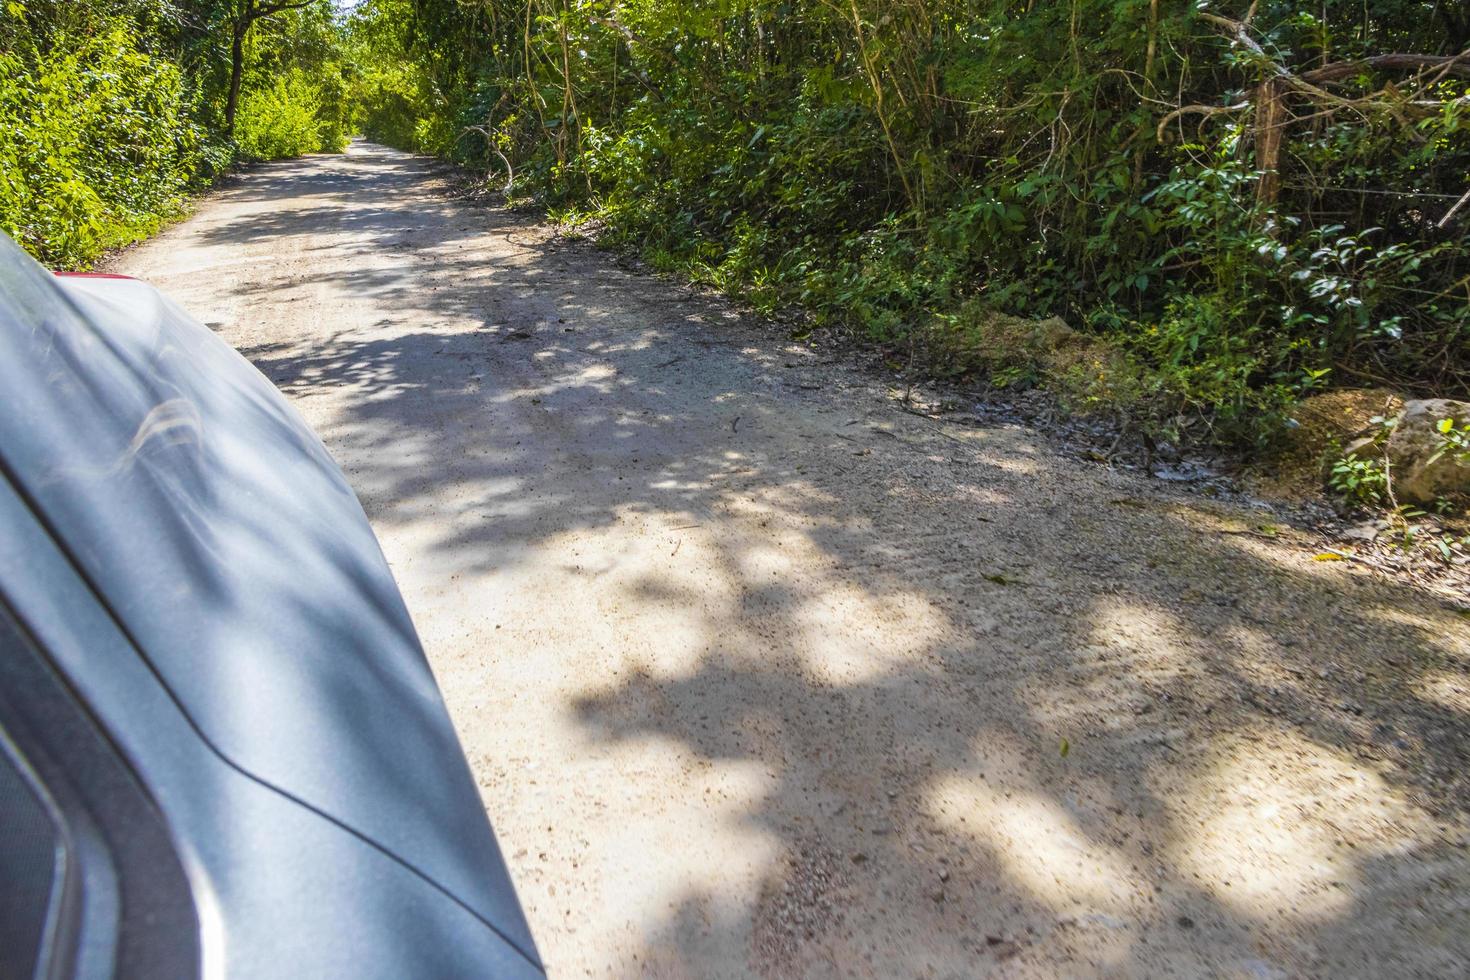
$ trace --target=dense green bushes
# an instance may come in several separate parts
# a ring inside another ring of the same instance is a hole
[[[1302,394],[1327,386],[1379,385],[1455,395],[1470,389],[1470,54],[1470,17],[1437,0],[1237,0],[1204,6],[1182,0],[689,0],[364,0],[342,30],[330,0],[282,10],[258,0],[6,0],[0,22],[0,225],[46,260],[74,265],[149,232],[178,208],[187,189],[242,156],[263,159],[341,148],[356,125],[376,139],[486,167],[572,220],[590,218],[664,267],[743,295],[762,309],[801,303],[820,324],[843,324],[939,374],[982,374],[1008,385],[1050,385],[1078,407],[1121,412],[1158,430],[1232,442],[1268,437]],[[1067,322],[1066,349],[1040,352],[1000,314]],[[241,94],[232,135],[225,110],[234,37],[239,37]]]
[[[240,152],[249,159],[266,160],[294,157],[314,152],[342,152],[353,128],[351,102],[348,95],[348,79],[341,61],[343,41],[330,4],[320,4],[256,21],[245,45],[244,89],[234,136]]]
[[[1470,40],[1457,7],[1427,0],[1187,3],[1180,0],[1080,0],[1043,4],[995,0],[701,0],[677,4],[647,0],[367,0],[352,22],[369,135],[518,175],[519,186],[571,218],[590,217],[664,266],[743,294],[761,307],[800,302],[824,322],[841,322],[949,373],[982,372],[1009,384],[1051,383],[1084,407],[1119,407],[1157,429],[1234,442],[1269,436],[1301,394],[1324,386],[1389,383],[1410,390],[1464,393],[1470,382],[1470,205],[1449,213],[1470,182],[1470,59],[1451,60]],[[1064,318],[1095,354],[1090,375],[1076,357],[1000,358],[1009,321],[993,312]]]
[[[357,120],[364,135],[386,144],[418,152],[449,156],[458,155],[461,128],[476,123],[460,106],[473,98],[468,91],[452,91],[458,101],[451,105],[431,70],[437,59],[428,49],[413,50],[414,6],[405,0],[371,1],[367,7],[360,7],[351,20],[347,40],[347,57],[354,66],[355,78],[352,91]]]
[[[344,121],[338,116],[325,114],[322,87],[298,69],[260,88],[248,91],[243,98],[235,136],[240,152],[248,158],[262,160],[288,158],[321,151],[341,152],[348,142]]]
[[[91,36],[58,35],[44,48],[17,38],[0,56],[0,175],[0,228],[42,259],[65,266],[83,265],[104,250],[148,235],[179,207],[184,191],[206,165],[205,132],[194,121],[190,96],[178,66],[143,51],[128,25],[113,23]]]
[[[231,165],[237,151],[248,158],[270,159],[344,147],[350,124],[345,79],[330,59],[341,43],[329,0],[282,15],[252,39],[236,142],[224,131],[221,107],[226,76],[219,70],[218,41],[235,5],[232,0],[185,5],[163,0],[8,0],[0,8],[0,228],[43,261],[59,267],[84,267],[107,250],[148,236],[183,207],[188,192]]]

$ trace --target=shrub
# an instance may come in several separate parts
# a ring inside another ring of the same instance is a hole
[[[567,217],[593,219],[612,241],[638,247],[656,264],[742,296],[764,311],[797,302],[825,323],[898,348],[928,347],[940,371],[985,370],[994,380],[1055,386],[1074,405],[1125,409],[1147,424],[1225,443],[1257,445],[1285,426],[1292,401],[1328,387],[1372,383],[1457,397],[1470,386],[1470,206],[1459,205],[1470,160],[1463,26],[1448,4],[1270,1],[1229,4],[1108,0],[1018,4],[1010,0],[929,0],[919,3],[729,0],[719,3],[528,4],[511,0],[363,0],[348,28],[371,84],[362,90],[375,137],[501,169],[507,157],[521,186]],[[1067,365],[1040,359],[981,309],[1039,320],[1062,316],[1078,333]]]
[[[340,138],[340,134],[334,134],[324,122],[321,115],[321,100],[318,86],[299,71],[294,71],[269,85],[246,93],[242,99],[236,126],[236,141],[244,157],[257,160],[271,160],[295,157],[338,147],[328,145],[329,138]]]
[[[1381,461],[1370,458],[1361,458],[1356,455],[1339,457],[1332,465],[1328,479],[1329,489],[1346,504],[1374,507],[1385,504],[1388,488],[1388,477]]]
[[[204,132],[193,120],[193,107],[181,72],[174,64],[141,50],[139,39],[127,25],[115,22],[88,36],[55,35],[43,46],[22,32],[0,56],[0,227],[45,263],[83,268],[105,251],[145,237],[181,208],[185,192],[205,164]]]

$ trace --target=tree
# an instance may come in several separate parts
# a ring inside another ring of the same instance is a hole
[[[256,21],[285,11],[304,8],[311,5],[316,0],[296,0],[264,4],[257,0],[239,0],[238,11],[232,23],[231,73],[225,111],[225,130],[227,135],[233,135],[244,67],[244,46],[247,35]]]

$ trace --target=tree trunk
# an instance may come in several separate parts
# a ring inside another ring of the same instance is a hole
[[[244,40],[250,21],[243,16],[234,23],[231,54],[231,75],[225,112],[225,130],[227,136],[233,137],[243,72]]]
[[[1257,201],[1268,208],[1275,204],[1279,196],[1280,180],[1279,169],[1283,130],[1286,121],[1285,90],[1279,79],[1271,78],[1259,85],[1256,96],[1255,143],[1256,155],[1256,168],[1260,173],[1260,181],[1257,187]]]

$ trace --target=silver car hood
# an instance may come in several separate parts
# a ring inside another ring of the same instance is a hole
[[[228,763],[343,827],[425,877],[536,962],[535,948],[467,766],[402,599],[358,501],[321,442],[274,387],[235,351],[150,286],[125,279],[58,282],[0,235],[0,388],[7,403],[0,415],[0,463],[40,513],[199,734]]]

